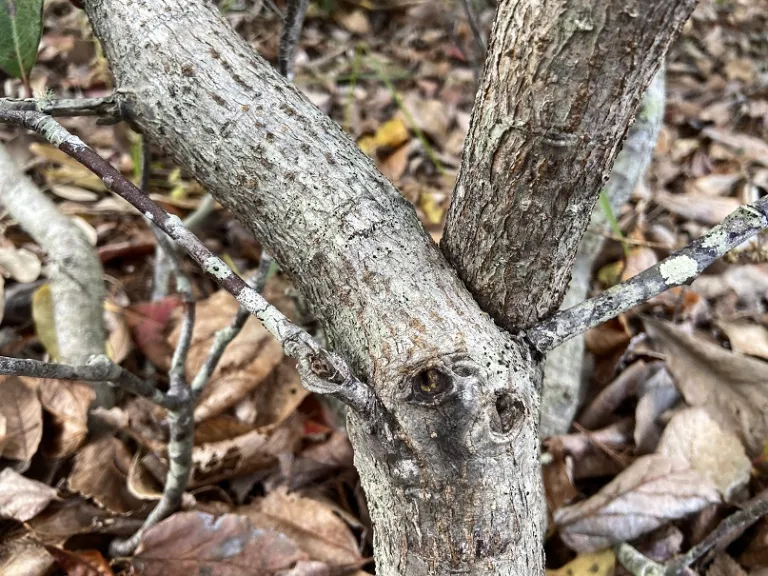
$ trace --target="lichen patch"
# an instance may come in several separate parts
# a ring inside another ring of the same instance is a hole
[[[668,284],[681,284],[696,276],[698,269],[698,264],[694,259],[688,256],[677,256],[662,263],[659,269],[662,277]]]
[[[205,271],[209,274],[220,280],[223,280],[229,277],[232,273],[228,266],[220,258],[213,256],[206,259],[204,266]]]

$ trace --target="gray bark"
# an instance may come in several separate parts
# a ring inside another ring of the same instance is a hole
[[[87,0],[86,9],[111,65],[122,100],[120,109],[152,140],[198,177],[213,196],[248,226],[302,291],[337,352],[341,353],[386,409],[386,427],[349,413],[348,428],[374,525],[377,574],[386,576],[443,574],[543,576],[543,506],[538,459],[538,405],[539,361],[526,342],[504,332],[482,311],[418,221],[414,210],[345,134],[257,55],[235,34],[211,6],[196,0]],[[503,2],[497,29],[503,38],[531,22],[513,22],[510,2]],[[614,94],[614,98],[633,93],[629,87]],[[661,53],[656,43],[649,58]]]
[[[58,344],[62,362],[84,364],[90,356],[105,354],[105,333],[103,321],[103,301],[104,297],[103,270],[95,251],[79,228],[68,218],[59,212],[54,205],[18,167],[0,145],[0,201],[19,224],[40,246],[48,256],[48,271],[54,306],[54,319]],[[106,382],[91,382],[96,393],[95,406],[111,407],[115,403],[114,389]]]
[[[610,178],[603,190],[614,214],[625,204],[649,165],[663,120],[665,92],[664,71],[663,67],[656,75],[649,86],[635,120],[629,130],[614,164]],[[583,335],[568,341],[548,353],[545,359],[541,411],[541,437],[564,434],[569,430],[579,402],[585,346]],[[593,212],[589,226],[590,231],[583,236],[576,256],[568,289],[560,309],[568,309],[586,300],[591,280],[593,263],[602,247],[604,238],[599,233],[608,230],[607,215],[598,207]]]
[[[486,61],[485,72],[477,98],[441,247],[479,303],[502,326],[510,330],[524,330],[556,310],[565,294],[576,252],[601,187],[636,107],[671,42],[695,5],[695,0],[509,0],[500,3]]]

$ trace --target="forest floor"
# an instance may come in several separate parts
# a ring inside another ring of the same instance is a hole
[[[335,409],[302,389],[294,366],[254,318],[225,353],[197,408],[192,480],[180,511],[146,533],[137,552],[129,558],[105,559],[111,538],[133,534],[159,497],[167,465],[168,428],[163,408],[127,395],[106,416],[110,429],[89,433],[86,410],[92,393],[85,384],[0,376],[0,575],[189,574],[205,566],[211,576],[229,574],[233,564],[269,563],[294,576],[373,572],[370,524],[343,425]],[[626,575],[610,547],[623,540],[661,564],[706,539],[729,514],[768,498],[768,235],[763,234],[713,266],[690,286],[675,289],[589,332],[581,404],[570,434],[543,439],[543,465],[549,512],[547,559],[550,576]],[[295,82],[318,107],[335,119],[414,205],[427,230],[438,242],[460,161],[483,58],[460,3],[417,0],[321,1],[310,6],[297,56]],[[650,169],[623,209],[595,262],[592,295],[637,273],[710,229],[736,208],[768,193],[768,0],[702,0],[668,57],[665,120]],[[177,337],[182,300],[175,295],[151,299],[155,243],[145,219],[84,168],[32,134],[0,126],[0,142],[56,204],[79,225],[97,251],[104,268],[108,296],[104,306],[110,358],[139,375],[155,374],[162,387]],[[58,354],[45,254],[5,212],[0,211],[0,355],[56,360]],[[37,64],[30,79],[35,94],[62,97],[103,96],[111,93],[111,75],[83,12],[64,0],[49,0]],[[691,569],[706,576],[768,575],[768,518],[729,530]],[[217,330],[230,324],[237,303],[187,262],[197,300],[197,321],[187,365],[190,373],[202,364]],[[61,122],[138,183],[142,141],[125,123],[107,126],[82,117]],[[217,205],[198,231],[208,247],[244,274],[258,266],[262,248],[228,212]],[[225,17],[264,58],[276,63],[281,17],[268,1],[224,0],[218,3]],[[167,210],[184,218],[199,206],[206,191],[158,150],[151,150],[150,195]],[[290,282],[278,272],[270,278],[264,295],[291,318],[312,331],[318,328]],[[489,1],[473,8],[484,35],[489,32],[494,11]],[[23,96],[22,85],[0,74],[0,96]],[[225,543],[237,537],[243,548],[234,556],[221,555]]]

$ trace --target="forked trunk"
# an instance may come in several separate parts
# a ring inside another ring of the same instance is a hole
[[[223,20],[213,7],[199,0],[87,0],[87,11],[113,69],[127,115],[152,141],[164,148],[260,239],[301,290],[328,333],[333,348],[344,356],[387,408],[378,422],[350,415],[348,427],[373,522],[377,574],[386,576],[463,575],[543,576],[542,544],[543,504],[538,462],[539,363],[526,342],[500,329],[479,306],[420,224],[414,210],[338,127],[265,63]],[[510,37],[519,26],[510,7],[517,4],[521,15],[545,1],[504,2],[496,33]],[[497,66],[501,41],[494,42],[487,66]]]

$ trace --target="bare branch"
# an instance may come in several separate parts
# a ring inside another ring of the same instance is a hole
[[[250,315],[246,307],[240,306],[229,326],[217,331],[207,357],[192,381],[191,390],[193,396],[196,400],[199,395],[212,376],[226,348],[241,331]],[[271,258],[264,252],[256,275],[248,282],[259,294],[263,291],[272,262]]]
[[[764,491],[762,495],[751,500],[748,506],[726,518],[704,539],[683,555],[669,561],[662,565],[657,563],[646,557],[630,545],[626,543],[619,544],[615,548],[617,559],[633,576],[680,576],[691,573],[687,568],[701,558],[712,548],[719,545],[735,531],[742,532],[761,518],[768,515],[768,496]]]
[[[614,212],[625,204],[650,162],[663,121],[665,90],[665,71],[663,66],[657,73],[645,94],[634,123],[630,127],[613,167],[610,178],[601,192]],[[580,390],[585,346],[583,338],[575,338],[556,349],[545,357],[541,411],[541,436],[564,434],[569,430],[580,399]],[[567,309],[584,301],[587,297],[592,275],[593,263],[603,244],[602,235],[588,233],[583,236],[576,256],[568,289],[560,308]],[[593,211],[590,226],[600,232],[607,230],[608,217],[601,206]]]
[[[296,50],[300,37],[304,19],[308,6],[310,0],[289,0],[287,6],[287,11],[284,20],[280,39],[279,48],[278,65],[280,73],[289,80],[293,80],[293,66]]]
[[[481,307],[503,327],[511,331],[526,330],[554,312],[561,304],[581,237],[623,137],[643,94],[670,44],[695,6],[695,0],[648,0],[630,5],[616,0],[599,0],[587,3],[573,0],[521,0],[500,2],[496,19],[507,24],[493,27],[486,64],[440,246]]]
[[[540,352],[546,352],[567,340],[596,326],[673,287],[689,283],[715,261],[768,226],[768,196],[750,205],[741,207],[733,212],[719,225],[713,228],[709,232],[650,268],[631,278],[574,307],[557,313],[528,330],[527,338]]]
[[[104,296],[103,269],[95,251],[79,228],[66,216],[60,213],[56,207],[20,169],[1,145],[0,148],[0,201],[19,224],[40,246],[46,253],[48,258],[47,270],[54,304],[53,308],[56,337],[60,357],[55,360],[76,364],[84,364],[91,355],[104,353],[105,348],[105,333],[103,321],[103,302]],[[107,384],[95,381],[91,383],[96,395],[94,405],[109,408],[115,403],[114,389]]]
[[[731,534],[735,530],[745,530],[764,516],[768,515],[768,494],[764,491],[762,497],[757,497],[745,508],[736,512],[722,521],[709,535],[679,558],[671,560],[666,564],[665,576],[678,576],[686,568],[690,566],[710,550]]]
[[[484,59],[486,52],[486,43],[478,22],[477,15],[474,7],[472,4],[473,0],[461,0],[470,28],[472,32],[479,58]]]
[[[102,98],[56,99],[43,98],[39,99],[30,98],[26,99],[0,99],[0,107],[7,110],[30,111],[37,111],[52,116],[66,116],[70,117],[85,116],[96,116],[105,121],[119,122],[122,118],[118,97],[114,95]]]
[[[665,576],[665,571],[663,566],[646,557],[629,544],[625,543],[621,543],[615,549],[617,561],[633,576]]]
[[[8,111],[0,107],[0,122],[25,127],[40,134],[52,144],[76,159],[101,178],[107,188],[129,202],[182,247],[211,278],[235,297],[250,313],[258,318],[269,332],[282,344],[285,353],[297,361],[303,384],[312,392],[331,395],[344,402],[365,418],[381,421],[384,408],[371,389],[357,379],[341,357],[325,350],[305,331],[294,324],[229,268],[223,260],[215,256],[199,239],[186,228],[178,217],[169,214],[145,195],[122,174],[79,139],[71,134],[51,117],[37,112]]]
[[[0,356],[0,374],[6,375],[25,376],[34,378],[72,380],[80,380],[90,382],[108,382],[134,394],[146,398],[156,404],[168,408],[175,407],[175,403],[166,399],[163,393],[135,375],[112,362],[106,355],[96,355],[91,357],[86,365],[72,365],[50,363],[27,359],[20,359]]]

